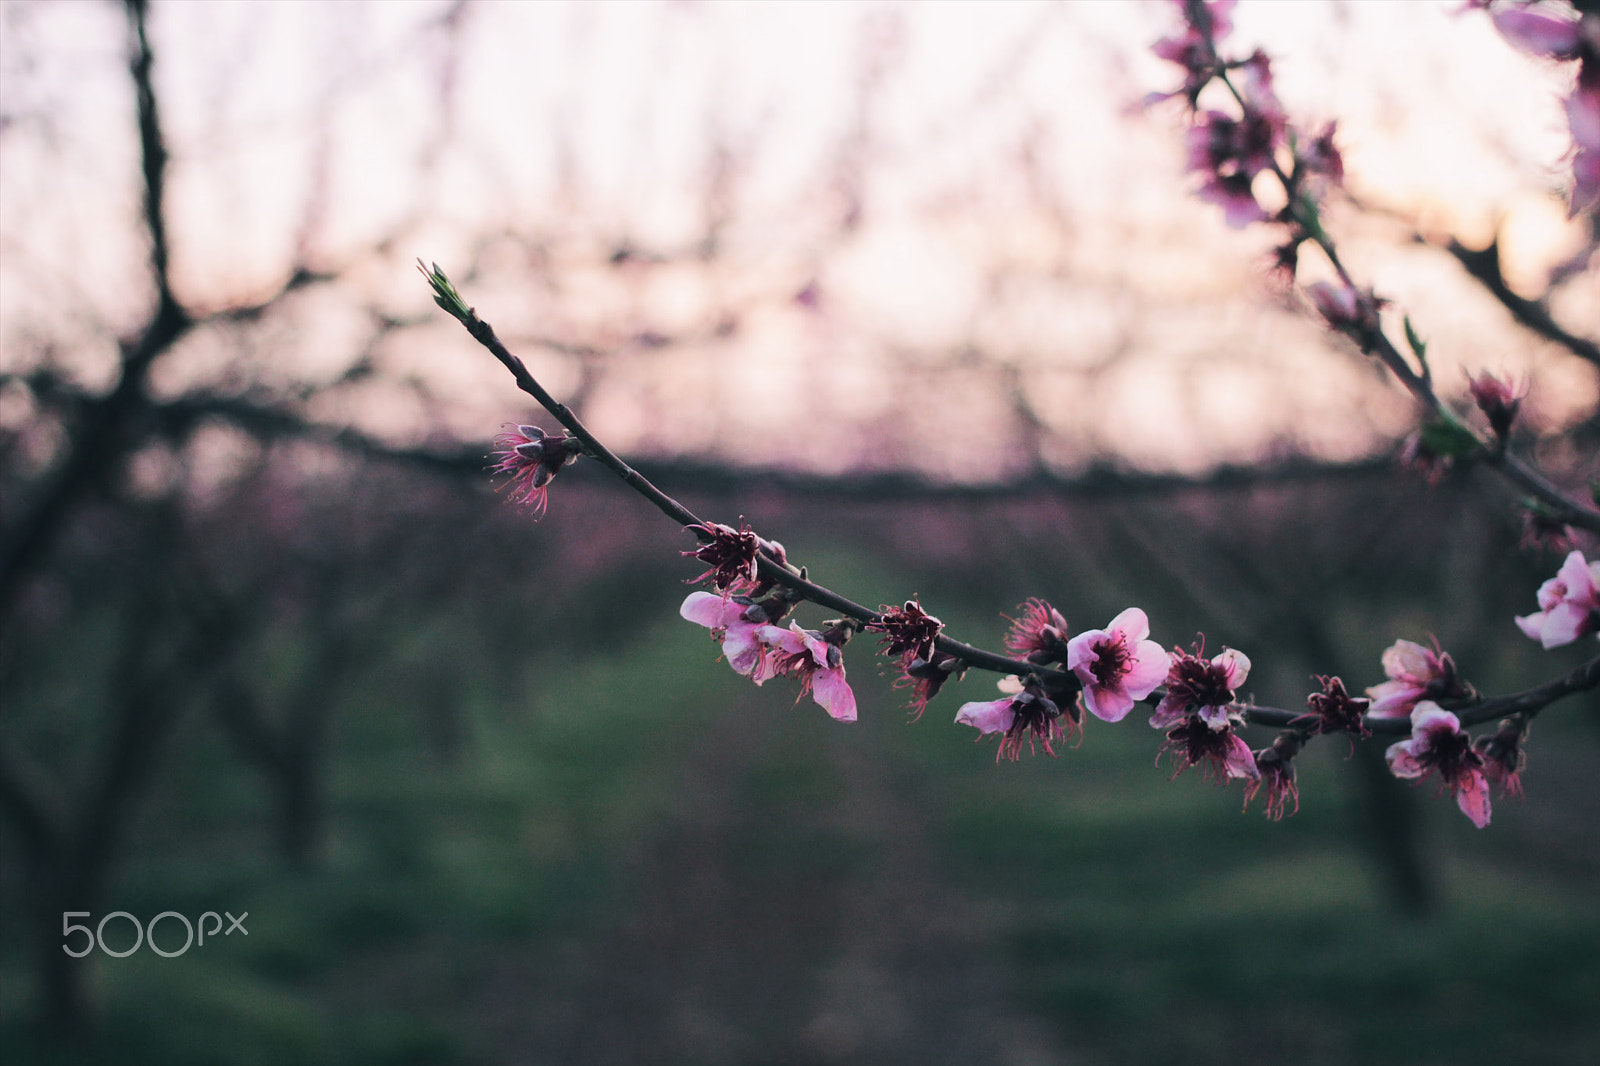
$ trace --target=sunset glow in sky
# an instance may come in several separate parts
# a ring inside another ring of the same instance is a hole
[[[192,309],[219,309],[268,297],[298,263],[343,275],[290,301],[280,325],[200,332],[161,366],[156,381],[174,392],[208,380],[267,387],[335,379],[369,344],[374,312],[421,322],[386,334],[370,353],[379,372],[363,385],[312,401],[311,414],[410,441],[444,430],[477,440],[526,410],[499,369],[430,306],[412,260],[439,261],[502,335],[619,450],[717,454],[756,464],[905,467],[967,481],[1007,475],[1033,460],[1067,473],[1101,457],[1159,469],[1198,470],[1294,447],[1353,458],[1406,428],[1409,404],[1263,280],[1268,230],[1229,231],[1183,173],[1182,108],[1139,103],[1181,80],[1148,46],[1175,25],[1169,3],[969,4],[473,4],[449,21],[443,3],[157,4],[153,48],[172,163],[168,203],[176,290]],[[1369,212],[1336,205],[1330,216],[1352,270],[1403,306],[1432,340],[1438,380],[1457,393],[1476,367],[1533,377],[1530,417],[1554,425],[1591,411],[1600,395],[1594,370],[1520,332],[1439,250],[1410,242],[1411,232],[1481,247],[1499,233],[1511,282],[1533,296],[1583,239],[1561,202],[1566,134],[1559,101],[1571,74],[1517,53],[1460,4],[1243,3],[1230,51],[1269,50],[1281,99],[1303,127],[1337,118],[1351,193]],[[5,4],[0,76],[6,122],[0,146],[0,338],[7,367],[27,366],[47,344],[100,385],[114,369],[113,335],[135,328],[149,305],[137,228],[137,152],[121,15],[107,4]],[[1600,273],[1593,265],[1555,293],[1556,313],[1579,331],[1600,321]]]

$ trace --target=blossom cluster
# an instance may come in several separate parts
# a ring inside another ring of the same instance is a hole
[[[1463,726],[1486,720],[1488,710],[1441,645],[1397,639],[1380,656],[1383,679],[1356,695],[1337,676],[1317,676],[1303,714],[1258,707],[1239,698],[1253,666],[1246,653],[1229,647],[1207,657],[1203,635],[1189,650],[1157,644],[1144,609],[1128,606],[1102,628],[1073,633],[1063,612],[1038,597],[1021,604],[1003,643],[1010,660],[955,642],[916,598],[870,611],[814,585],[777,544],[749,528],[695,520],[686,527],[698,544],[683,553],[705,568],[688,582],[711,586],[684,599],[680,615],[709,631],[732,670],[758,684],[787,677],[837,721],[856,721],[858,701],[845,673],[844,647],[858,631],[874,633],[916,720],[946,684],[976,667],[1005,672],[1000,698],[962,702],[954,720],[998,741],[995,761],[1019,759],[1024,749],[1056,757],[1064,740],[1081,739],[1088,716],[1119,723],[1144,701],[1178,776],[1190,768],[1219,783],[1242,781],[1246,808],[1261,794],[1273,820],[1300,808],[1295,758],[1317,735],[1347,734],[1352,744],[1377,732],[1410,734],[1387,748],[1387,765],[1397,778],[1436,781],[1477,827],[1490,824],[1492,790],[1519,796],[1528,723],[1543,703],[1505,702],[1518,710],[1476,739]],[[1488,427],[1487,439],[1443,406],[1432,393],[1423,344],[1406,321],[1406,336],[1420,370],[1414,372],[1383,335],[1380,313],[1386,301],[1351,281],[1321,226],[1320,198],[1344,179],[1332,123],[1313,134],[1294,129],[1274,93],[1270,58],[1259,50],[1242,59],[1225,58],[1217,48],[1230,32],[1234,0],[1179,0],[1184,28],[1154,45],[1157,54],[1184,69],[1183,85],[1159,99],[1181,97],[1189,110],[1188,169],[1198,177],[1197,195],[1220,206],[1231,226],[1265,223],[1284,227],[1275,265],[1294,279],[1302,244],[1311,241],[1325,252],[1339,280],[1306,286],[1305,295],[1329,326],[1384,356],[1386,364],[1439,416],[1409,443],[1414,461],[1439,473],[1453,458],[1482,453],[1503,464],[1525,387],[1483,372],[1470,379],[1470,394]],[[1525,3],[1470,0],[1468,7],[1486,9],[1501,33],[1535,54],[1578,64],[1577,83],[1565,105],[1574,142],[1574,211],[1600,198],[1600,15],[1570,16]],[[1537,592],[1538,611],[1514,619],[1520,631],[1550,650],[1600,631],[1600,565],[1574,550]],[[511,498],[543,513],[554,474],[586,449],[578,439],[518,424],[496,437],[495,471],[511,477]],[[807,629],[789,615],[808,599],[840,606],[847,616]],[[1532,512],[1547,544],[1568,533],[1558,516],[1579,514],[1558,495],[1550,512]],[[1252,723],[1285,726],[1268,746],[1253,750],[1241,732]],[[563,416],[567,427],[598,448],[583,426]],[[454,292],[435,267],[435,290]],[[668,513],[689,516],[674,500]]]
[[[1232,0],[1176,0],[1184,22],[1180,34],[1157,41],[1153,49],[1159,57],[1182,66],[1185,76],[1180,90],[1150,97],[1150,102],[1182,96],[1190,114],[1187,169],[1199,177],[1197,196],[1221,207],[1228,225],[1238,228],[1261,222],[1282,223],[1286,238],[1277,251],[1277,264],[1293,278],[1301,244],[1321,233],[1316,204],[1324,189],[1343,182],[1344,162],[1335,141],[1337,124],[1331,122],[1313,134],[1293,128],[1274,91],[1270,57],[1258,49],[1244,59],[1224,59],[1216,49],[1231,31]],[[1375,327],[1378,302],[1370,293],[1325,284],[1308,292],[1326,317],[1353,330]],[[1284,205],[1273,211],[1263,204],[1262,178],[1276,183]],[[1201,105],[1201,98],[1215,82],[1227,96],[1215,95],[1227,110]]]
[[[1490,788],[1519,795],[1526,720],[1507,718],[1494,734],[1474,739],[1442,703],[1469,704],[1478,698],[1447,652],[1404,639],[1395,641],[1380,657],[1385,679],[1353,697],[1339,677],[1318,677],[1319,690],[1307,696],[1307,710],[1265,748],[1253,751],[1241,734],[1250,708],[1237,698],[1252,669],[1248,655],[1231,647],[1207,658],[1202,637],[1192,649],[1167,652],[1151,639],[1148,617],[1136,606],[1122,611],[1106,627],[1073,634],[1062,611],[1038,598],[1023,603],[1005,638],[1005,648],[1034,670],[1002,679],[1000,698],[962,703],[954,721],[999,738],[996,759],[1018,760],[1024,749],[1055,756],[1062,741],[1081,735],[1086,713],[1116,723],[1147,698],[1156,704],[1148,724],[1163,732],[1178,774],[1194,766],[1206,777],[1244,782],[1246,807],[1264,791],[1267,816],[1275,819],[1299,809],[1300,796],[1294,760],[1306,741],[1318,735],[1370,736],[1372,722],[1408,720],[1412,735],[1388,748],[1387,761],[1395,776],[1415,780],[1436,778],[1476,826],[1487,826],[1491,815]],[[695,580],[711,582],[722,593],[694,592],[683,602],[682,616],[711,630],[731,668],[759,684],[778,676],[794,678],[834,719],[854,721],[856,699],[845,678],[841,649],[858,626],[845,619],[819,630],[777,625],[797,603],[785,590],[766,585],[764,599],[745,594],[755,580],[744,565],[725,571],[715,566]],[[901,670],[896,687],[911,686],[914,715],[969,664],[958,654],[939,647],[943,624],[912,599],[899,606],[884,606],[862,628],[881,634],[881,650]],[[1573,551],[1559,573],[1539,590],[1540,613],[1516,619],[1522,630],[1551,647],[1600,628],[1600,567]],[[714,548],[685,553],[706,561],[724,558],[726,545],[770,544],[749,531],[703,525],[692,529]]]
[[[1600,11],[1581,12],[1545,4],[1536,8],[1528,1],[1495,3],[1490,0],[1471,0],[1470,7],[1487,10],[1496,30],[1511,43],[1533,55],[1565,63],[1577,62],[1575,85],[1563,103],[1574,148],[1571,159],[1573,182],[1569,209],[1573,216],[1600,201]]]
[[[1115,724],[1146,700],[1154,706],[1148,725],[1165,733],[1163,749],[1177,765],[1173,777],[1194,766],[1204,778],[1244,782],[1246,808],[1263,792],[1268,816],[1275,819],[1299,809],[1300,796],[1294,760],[1307,740],[1340,732],[1354,739],[1369,737],[1380,722],[1405,721],[1411,735],[1389,747],[1386,760],[1395,776],[1416,780],[1436,778],[1476,826],[1487,826],[1491,816],[1491,790],[1520,795],[1524,740],[1534,706],[1502,720],[1495,733],[1472,738],[1456,712],[1480,701],[1436,639],[1430,646],[1398,639],[1380,657],[1385,678],[1354,697],[1341,678],[1322,676],[1298,717],[1240,701],[1239,694],[1253,667],[1247,654],[1231,647],[1207,657],[1202,636],[1191,649],[1166,650],[1150,637],[1150,620],[1139,606],[1123,609],[1105,627],[1073,633],[1063,612],[1037,597],[1022,604],[1003,642],[1015,673],[1001,681],[1001,698],[962,703],[954,721],[999,738],[996,760],[1019,759],[1024,748],[1055,757],[1062,741],[1081,736],[1088,715]],[[733,670],[759,685],[778,677],[791,679],[835,720],[856,721],[858,701],[845,673],[843,648],[862,629],[879,635],[881,650],[898,668],[896,687],[911,688],[911,709],[917,718],[945,684],[978,664],[995,670],[997,657],[947,639],[943,623],[914,599],[870,613],[812,584],[778,544],[748,528],[697,521],[687,527],[699,545],[682,553],[707,567],[690,582],[709,584],[713,590],[692,592],[679,609],[684,618],[708,629]],[[1550,650],[1600,631],[1600,565],[1574,550],[1537,592],[1538,612],[1514,619],[1521,632]],[[496,471],[512,476],[512,498],[543,512],[553,475],[583,451],[576,438],[518,424],[499,435]],[[787,617],[811,596],[848,605],[850,615],[810,629]],[[1263,716],[1288,726],[1267,747],[1252,750],[1240,731]]]
[[[1065,667],[1067,674],[1035,672],[1023,680],[1011,678],[1001,684],[1007,695],[997,700],[965,703],[957,713],[956,722],[976,727],[981,735],[1002,733],[999,755],[1017,759],[1023,736],[1038,739],[1048,753],[1055,754],[1050,741],[1060,737],[1064,717],[1068,734],[1081,731],[1084,710],[1107,722],[1121,721],[1138,701],[1150,695],[1166,678],[1170,659],[1160,645],[1149,639],[1149,620],[1142,610],[1133,606],[1118,614],[1105,629],[1092,629],[1069,638],[1065,617],[1046,601],[1034,599],[1024,604],[1006,639],[1007,648],[1038,667]]]
[[[694,592],[684,602],[679,611],[683,618],[709,628],[722,645],[724,655],[735,672],[752,679],[758,686],[779,675],[799,681],[802,696],[808,693],[831,717],[841,721],[856,721],[857,711],[855,695],[847,681],[841,650],[855,628],[850,622],[839,622],[822,631],[807,630],[792,620],[786,629],[775,625],[771,601],[752,601],[742,596],[726,598],[710,593]],[[786,600],[779,602],[786,612]]]
[[[1525,635],[1539,641],[1545,650],[1571,643],[1589,632],[1600,632],[1600,560],[1589,563],[1581,552],[1573,551],[1568,556],[1556,576],[1543,583],[1537,594],[1539,612],[1516,618],[1516,623]]]

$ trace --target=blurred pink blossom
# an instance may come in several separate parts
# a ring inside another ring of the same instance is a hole
[[[856,721],[857,707],[853,691],[847,683],[839,645],[826,640],[821,633],[801,628],[797,622],[791,622],[788,629],[767,625],[756,630],[756,637],[768,650],[771,675],[779,674],[797,679],[800,683],[802,696],[809,692],[816,703],[838,721]]]
[[[1274,821],[1282,820],[1287,802],[1293,799],[1294,809],[1291,814],[1298,812],[1299,801],[1294,758],[1301,746],[1298,736],[1291,731],[1279,736],[1273,745],[1254,754],[1258,776],[1247,781],[1245,792],[1246,809],[1264,785],[1267,789],[1266,806],[1267,816]]]
[[[1386,757],[1391,770],[1398,778],[1421,779],[1436,771],[1444,784],[1453,791],[1458,806],[1477,827],[1482,828],[1489,824],[1491,811],[1487,780],[1483,771],[1483,759],[1473,747],[1470,736],[1460,727],[1459,718],[1430,701],[1420,701],[1411,714],[1413,731],[1411,739],[1395,743],[1388,750]]]
[[[759,684],[773,675],[769,672],[762,676],[761,668],[765,647],[757,637],[757,630],[768,623],[767,615],[757,607],[710,593],[698,591],[689,595],[680,608],[680,615],[686,619],[711,629],[713,637],[721,642],[723,653],[732,668],[741,675],[751,677]],[[749,620],[752,613],[758,615],[759,621]]]
[[[1556,576],[1544,582],[1537,593],[1538,613],[1517,617],[1516,622],[1526,636],[1539,641],[1547,649],[1571,643],[1583,634],[1600,629],[1600,561],[1587,563],[1583,554],[1575,550],[1570,553]]]
[[[1589,11],[1575,19],[1517,6],[1475,4],[1488,9],[1495,27],[1509,42],[1534,55],[1559,61],[1578,61],[1576,85],[1564,103],[1574,148],[1572,161],[1574,184],[1569,207],[1573,216],[1600,201],[1600,13]]]
[[[1179,763],[1175,776],[1191,766],[1200,766],[1204,776],[1219,774],[1225,779],[1258,780],[1261,775],[1255,756],[1245,741],[1234,731],[1231,721],[1221,729],[1213,729],[1196,715],[1190,715],[1169,731],[1164,749],[1173,752]]]
[[[1229,722],[1229,706],[1234,702],[1235,692],[1247,679],[1251,665],[1249,658],[1237,649],[1226,649],[1208,661],[1199,654],[1189,654],[1180,649],[1169,659],[1169,670],[1165,680],[1167,690],[1150,720],[1152,728],[1168,729],[1194,714],[1213,730],[1226,729]]]
[[[996,758],[1019,759],[1024,742],[1032,749],[1037,745],[1042,746],[1047,754],[1055,758],[1053,743],[1063,739],[1062,721],[1065,717],[1068,731],[1076,729],[1079,724],[1070,712],[1065,715],[1055,702],[1031,687],[1021,687],[1019,691],[996,700],[965,703],[958,711],[955,722],[977,728],[981,736],[996,732],[1002,734]],[[1018,687],[1015,678],[1008,679],[1013,687]]]
[[[1503,795],[1519,796],[1523,793],[1519,775],[1526,757],[1521,746],[1523,728],[1513,718],[1501,721],[1495,734],[1479,738],[1474,744],[1474,749],[1483,761],[1483,772],[1490,783],[1500,788]]]
[[[1470,691],[1458,679],[1453,661],[1449,655],[1437,649],[1430,650],[1412,641],[1398,640],[1382,654],[1382,667],[1390,680],[1368,688],[1366,692],[1373,702],[1367,714],[1373,718],[1400,718],[1410,716],[1419,701],[1431,698],[1455,698],[1469,695]]]

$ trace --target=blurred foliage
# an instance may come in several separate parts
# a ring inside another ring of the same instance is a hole
[[[864,636],[846,656],[864,711],[857,727],[840,727],[780,679],[758,691],[720,665],[705,633],[676,619],[679,538],[636,502],[573,472],[544,521],[419,476],[355,469],[298,483],[295,523],[273,528],[247,502],[269,498],[263,481],[179,521],[227,595],[245,595],[263,619],[229,654],[234,679],[276,708],[333,631],[356,636],[348,674],[331,690],[318,758],[318,843],[297,863],[276,847],[276,786],[208,701],[218,664],[196,666],[194,703],[175,726],[97,912],[248,911],[249,938],[221,937],[178,958],[93,956],[89,973],[100,1022],[64,1045],[41,1041],[29,1024],[38,995],[23,927],[8,921],[0,945],[0,1029],[10,1061],[168,1063],[741,1062],[1224,1061],[1265,1055],[1303,1061],[1571,1062],[1600,1048],[1600,922],[1593,913],[1595,715],[1575,702],[1553,708],[1534,728],[1525,801],[1497,803],[1494,827],[1479,833],[1428,788],[1403,791],[1434,907],[1421,918],[1396,913],[1382,862],[1365,840],[1368,799],[1345,742],[1322,741],[1302,757],[1302,811],[1280,824],[1240,810],[1241,794],[1154,765],[1160,738],[1137,720],[1099,724],[1061,758],[993,765],[993,747],[948,724],[961,700],[989,697],[993,677],[971,674],[910,726]],[[744,514],[827,581],[865,603],[917,595],[961,637],[994,647],[1024,596],[1049,596],[1080,629],[1139,602],[1167,644],[1206,635],[1252,654],[1256,698],[1296,706],[1314,669],[1371,685],[1385,644],[1434,632],[1487,692],[1536,682],[1568,661],[1523,641],[1510,624],[1552,562],[1508,553],[1514,532],[1468,480],[1426,494],[1388,476],[1019,498],[950,493],[895,499],[796,492],[689,501],[706,515]],[[86,575],[50,621],[20,634],[7,659],[8,734],[67,780],[91,764],[112,659],[138,618],[140,557],[97,568],[69,549],[59,562]],[[20,912],[21,873],[9,860],[0,874],[7,915]]]

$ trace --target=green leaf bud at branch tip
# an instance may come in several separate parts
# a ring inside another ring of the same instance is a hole
[[[434,293],[434,300],[444,310],[470,328],[477,320],[475,309],[466,304],[464,300],[437,263],[430,264],[432,269],[419,258],[417,262],[418,269],[428,281]]]

